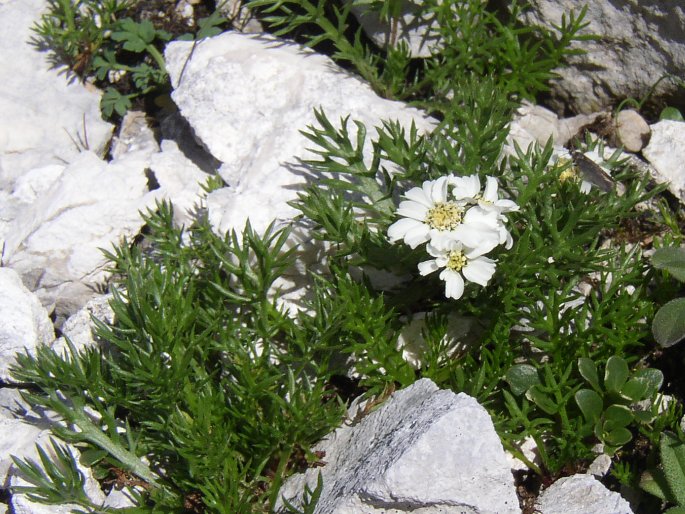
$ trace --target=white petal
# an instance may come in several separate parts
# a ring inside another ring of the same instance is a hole
[[[433,203],[430,199],[430,196],[425,193],[424,189],[418,187],[414,187],[405,193],[404,197],[408,199],[423,205],[427,208],[433,207]]]
[[[455,177],[453,182],[455,186],[452,192],[455,199],[473,199],[476,195],[480,193],[481,186],[479,176],[474,174],[466,177]]]
[[[462,242],[465,247],[469,247],[474,255],[482,255],[489,252],[500,244],[500,236],[499,231],[492,228],[491,226],[479,223],[473,223],[459,225],[455,230],[451,232],[454,238]]]
[[[404,242],[408,245],[413,249],[430,239],[430,230],[428,226],[423,224],[418,224],[417,226],[409,230],[404,236]]]
[[[444,176],[446,177],[441,177],[435,180],[432,186],[431,193],[431,198],[434,203],[443,202],[447,202],[448,186],[448,177]]]
[[[486,185],[484,190],[483,197],[486,201],[494,203],[498,198],[498,184],[497,179],[491,176],[486,176]]]
[[[446,269],[440,273],[440,279],[445,280],[445,296],[448,298],[459,299],[463,295],[464,289],[464,281],[460,274],[452,270]]]
[[[435,260],[428,260],[418,264],[418,268],[421,275],[425,276],[438,270],[439,268]]]
[[[495,271],[496,265],[494,260],[482,256],[472,260],[470,260],[465,267],[461,270],[467,280],[478,284],[485,287],[491,278]]]
[[[399,206],[397,210],[397,214],[405,217],[412,218],[419,221],[424,221],[428,212],[428,208],[424,205],[418,202],[412,201],[402,201]]]
[[[506,199],[496,200],[495,205],[500,212],[501,213],[518,211],[520,208],[514,201]]]
[[[391,242],[395,242],[399,240],[404,238],[407,232],[414,228],[418,226],[422,226],[423,224],[416,220],[408,218],[402,218],[394,223],[388,227],[388,236]]]

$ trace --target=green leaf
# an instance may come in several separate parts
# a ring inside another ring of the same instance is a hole
[[[680,505],[685,505],[685,445],[679,441],[676,437],[667,433],[663,433],[660,442],[660,453],[662,468],[670,490],[676,503]]]
[[[656,250],[652,257],[652,263],[655,268],[666,270],[675,278],[682,282],[685,282],[685,248],[675,247],[665,247]]]
[[[537,405],[541,409],[548,414],[552,415],[558,413],[558,407],[548,394],[542,390],[540,386],[536,385],[530,388],[526,393],[526,397]]]
[[[670,301],[661,307],[657,312],[652,323],[652,333],[657,343],[663,347],[670,347],[682,340],[685,336],[685,298],[679,298]]]
[[[597,391],[601,391],[598,375],[597,368],[595,364],[591,359],[583,357],[578,359],[578,365],[579,371],[582,377]]]
[[[139,53],[144,52],[149,44],[153,42],[156,35],[156,31],[151,21],[144,20],[138,23],[129,18],[121,21],[119,25],[120,30],[114,31],[111,36],[112,40],[123,42],[124,49],[132,52]]]
[[[633,420],[633,414],[627,406],[621,405],[610,405],[604,412],[605,423],[610,422],[612,428],[617,427],[624,427],[630,424]]]
[[[626,383],[621,390],[621,396],[626,399],[635,402],[645,398],[647,392],[650,385],[644,381],[638,380],[634,378],[630,378]]]
[[[659,469],[645,471],[641,476],[639,484],[641,488],[650,494],[659,498],[664,501],[668,499],[669,490],[663,471]]]
[[[643,398],[648,398],[654,395],[661,387],[663,383],[663,374],[659,369],[649,368],[644,368],[634,373],[632,380],[637,380],[643,382],[647,385],[647,390],[643,396]]]
[[[606,364],[604,382],[605,389],[608,391],[619,393],[624,385],[629,375],[629,369],[625,360],[617,356],[613,356],[608,359]]]
[[[665,107],[661,112],[659,118],[661,120],[684,121],[683,115],[677,108],[673,107]]]
[[[101,109],[105,117],[111,117],[114,112],[123,117],[132,106],[130,98],[128,95],[122,95],[120,92],[113,88],[108,88],[103,94],[100,104]]]
[[[615,447],[619,447],[624,445],[628,443],[632,438],[632,433],[627,428],[621,427],[612,430],[604,435],[602,439],[605,443]]]
[[[685,507],[680,506],[676,506],[670,508],[663,513],[665,514],[685,514]]]
[[[581,389],[575,393],[574,397],[586,420],[590,422],[596,422],[601,416],[603,408],[603,402],[600,396],[595,391],[588,389]]]
[[[518,395],[522,394],[534,385],[539,384],[540,382],[537,370],[534,366],[527,364],[518,364],[511,367],[507,372],[505,378],[506,382],[508,383],[513,394]]]

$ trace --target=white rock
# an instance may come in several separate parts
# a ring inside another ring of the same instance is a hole
[[[122,509],[136,506],[136,503],[129,488],[126,487],[121,489],[112,488],[106,498],[103,506],[113,509]]]
[[[23,416],[26,412],[31,410],[30,405],[24,401],[18,389],[14,388],[2,387],[4,388],[0,388],[0,419],[12,419]]]
[[[46,310],[35,295],[24,286],[18,274],[12,269],[0,267],[0,323],[0,381],[10,381],[9,368],[15,361],[15,353],[27,351],[33,354],[37,345],[50,344],[55,338],[53,326]]]
[[[317,513],[357,514],[377,512],[434,514],[447,512],[484,513],[520,513],[511,473],[499,439],[488,414],[474,399],[462,393],[457,395],[450,391],[440,390],[427,378],[395,394],[379,409],[366,416],[356,426],[342,426],[315,448],[325,452],[325,466],[311,469],[288,480],[279,494],[292,502],[301,494],[306,483],[313,489],[320,471],[323,479],[323,490],[317,506]]]
[[[46,0],[8,0],[0,4],[0,25],[4,28],[0,33],[0,113],[0,189],[9,190],[14,180],[30,169],[51,164],[69,163],[76,158],[86,145],[95,153],[102,154],[111,136],[112,126],[101,119],[99,105],[101,93],[94,88],[85,86],[75,79],[70,81],[62,70],[53,69],[48,59],[49,54],[39,50],[29,42],[35,35],[30,29],[47,5]]]
[[[65,165],[59,164],[53,164],[29,170],[17,179],[14,184],[12,195],[21,202],[27,203],[31,203],[51,187],[53,183],[57,181],[65,169]]]
[[[611,467],[612,461],[610,456],[606,454],[602,453],[595,458],[588,468],[586,474],[595,476],[600,478],[606,475]]]
[[[165,55],[174,90],[172,97],[207,149],[223,163],[219,173],[231,187],[227,191],[217,190],[209,196],[222,196],[223,211],[212,212],[212,202],[208,199],[209,215],[221,232],[236,228],[241,232],[248,217],[256,230],[261,233],[274,219],[289,220],[298,212],[287,203],[295,198],[307,179],[297,158],[314,158],[307,150],[314,145],[299,132],[310,124],[315,124],[314,108],[323,108],[331,122],[338,124],[342,115],[363,122],[371,135],[381,119],[396,119],[408,127],[413,120],[421,132],[431,129],[435,123],[419,111],[398,103],[379,98],[366,83],[337,67],[328,57],[316,54],[300,46],[262,35],[256,37],[235,33],[226,33],[214,38],[205,39],[196,46],[190,60],[191,42],[172,42],[167,46]],[[355,127],[350,122],[352,135]]]
[[[571,8],[577,15],[583,6],[587,6],[587,14],[584,21],[589,22],[589,26],[582,30],[582,34],[597,34],[601,39],[574,42],[570,48],[585,50],[585,54],[569,56],[565,65],[554,70],[561,78],[551,81],[554,110],[561,112],[567,107],[574,112],[588,113],[612,107],[619,100],[629,97],[640,99],[645,97],[659,78],[667,74],[681,77],[685,64],[685,5],[681,2],[639,2],[635,0],[588,1],[584,0],[532,0],[524,18],[530,23],[541,24],[551,29],[553,24],[559,25],[563,14],[567,18]],[[663,93],[668,93],[674,101],[682,100],[677,83],[671,80],[661,80],[653,96],[659,97]]]
[[[152,155],[150,159],[150,167],[160,187],[159,194],[173,203],[174,209],[174,221],[178,226],[191,224],[200,201],[205,195],[202,185],[206,184],[211,175],[202,171],[180,151],[176,143],[172,141],[164,140],[161,145],[161,151]]]
[[[31,204],[22,209],[11,225],[6,238],[5,259],[8,266],[16,270],[30,289],[34,290],[45,305],[52,309],[57,301],[74,301],[79,309],[93,294],[93,290],[107,277],[102,249],[109,250],[124,237],[133,237],[143,224],[139,211],[154,206],[155,193],[147,194],[147,180],[145,174],[147,156],[142,153],[132,153],[110,163],[103,161],[91,152],[84,152],[67,167],[54,184]]]
[[[0,488],[6,487],[8,480],[8,474],[10,469],[13,465],[12,455],[24,458],[26,457],[35,458],[35,443],[40,435],[50,433],[45,427],[37,426],[18,419],[0,418]]]
[[[659,183],[669,182],[668,188],[681,202],[685,202],[685,122],[662,120],[650,126],[652,134],[648,145],[643,149],[642,153],[657,173],[652,177]]]
[[[637,153],[648,143],[651,132],[649,126],[643,117],[636,111],[631,109],[627,109],[618,113],[615,120],[616,128],[616,134],[618,141],[626,151]]]
[[[114,320],[114,313],[110,306],[110,301],[113,295],[100,295],[87,302],[85,306],[66,320],[61,329],[63,336],[57,339],[52,345],[52,349],[60,353],[68,351],[68,346],[65,338],[68,338],[77,350],[95,345],[93,317],[110,325]]]
[[[610,491],[592,476],[586,475],[575,475],[558,480],[541,494],[536,503],[536,510],[543,514],[633,514],[629,504],[619,493]]]
[[[393,28],[391,23],[381,20],[377,11],[362,4],[354,6],[351,10],[367,35],[381,48],[385,48],[389,45],[396,46],[401,40],[407,44],[411,56],[417,58],[425,58],[439,50],[439,27],[434,15],[430,12],[421,14],[421,10],[426,10],[421,0],[402,0],[401,15],[398,19],[393,34]]]
[[[150,154],[160,151],[153,131],[150,127],[145,113],[141,111],[128,111],[121,121],[121,127],[118,135],[113,138],[111,152],[112,158],[116,159],[121,157],[128,153],[140,151]]]
[[[32,501],[24,494],[16,493],[11,496],[10,502],[13,514],[71,514],[77,506],[68,504],[58,505],[47,505]],[[85,482],[84,491],[91,502],[100,506],[105,500],[105,496],[93,474],[91,469],[84,466],[79,462],[80,453],[78,449],[71,445],[55,439],[62,446],[66,445],[68,449],[75,458],[78,470]],[[55,437],[46,431],[37,438],[36,442],[50,455],[54,455],[53,449],[50,440]],[[19,470],[13,467],[10,480],[10,487],[27,486],[32,484],[26,481]],[[28,452],[22,456],[40,462],[38,455],[34,447],[33,452]]]

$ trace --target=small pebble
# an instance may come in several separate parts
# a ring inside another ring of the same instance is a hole
[[[622,110],[616,117],[616,136],[621,146],[627,151],[635,153],[639,152],[649,141],[651,135],[651,131],[649,126],[642,116],[634,110]]]

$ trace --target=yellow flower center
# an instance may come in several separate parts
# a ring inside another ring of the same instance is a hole
[[[453,202],[438,202],[427,213],[425,221],[431,228],[443,231],[455,229],[462,221],[464,208]]]
[[[445,267],[458,273],[467,263],[467,259],[461,250],[451,250],[448,255],[448,261]]]
[[[559,174],[559,181],[563,183],[567,181],[575,182],[579,180],[579,172],[575,166],[572,165],[566,169]],[[570,163],[571,159],[561,158],[556,162],[555,168],[562,168]]]

